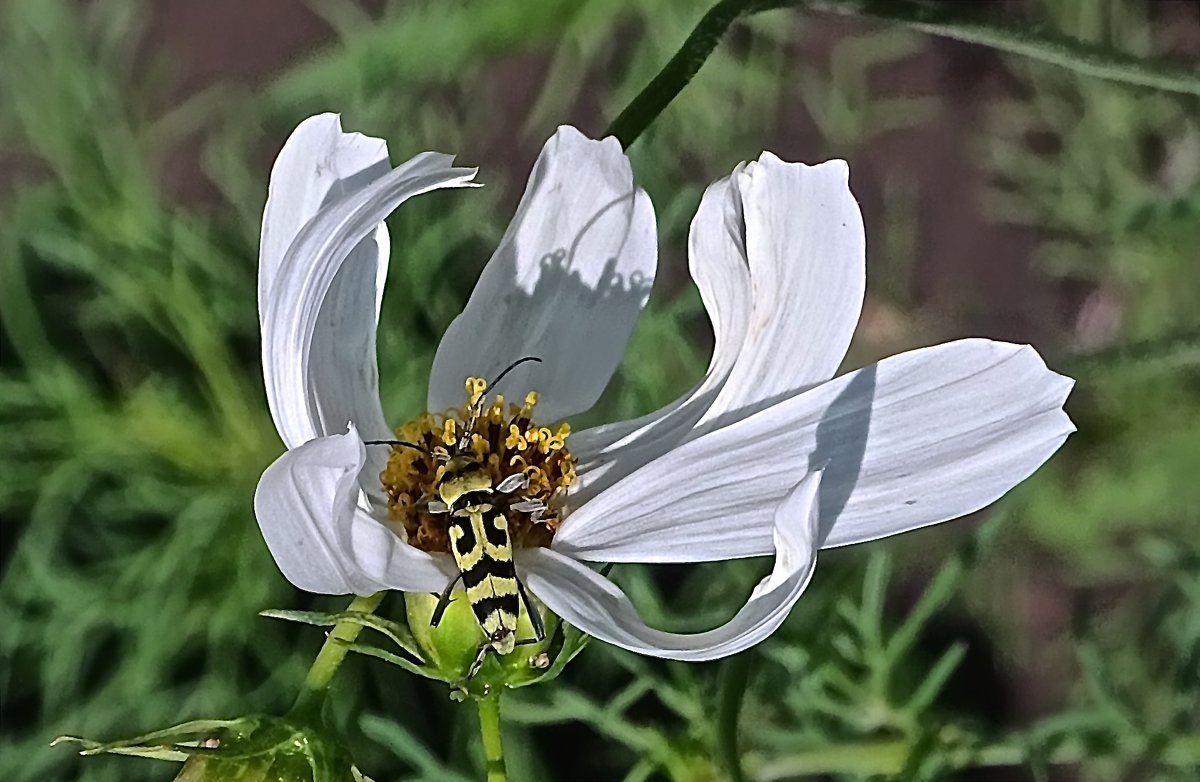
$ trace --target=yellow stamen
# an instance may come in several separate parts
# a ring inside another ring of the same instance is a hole
[[[506,511],[512,543],[517,547],[548,546],[563,512],[567,488],[575,481],[575,458],[565,447],[571,428],[565,423],[552,430],[532,421],[539,394],[530,391],[519,407],[496,395],[481,411],[471,431],[465,450],[486,466],[494,485],[511,475],[521,471],[529,476],[529,487],[506,495],[497,494],[494,501]],[[445,465],[432,454],[454,452],[474,406],[487,390],[485,379],[474,377],[466,379],[467,402],[462,408],[441,413],[423,413],[395,430],[397,438],[417,445],[425,451],[401,446],[393,447],[381,478],[391,517],[405,528],[410,544],[427,551],[450,552],[446,514],[429,514],[428,501],[436,498],[436,487]],[[536,523],[528,512],[507,511],[507,505],[532,500],[543,502],[548,509]]]

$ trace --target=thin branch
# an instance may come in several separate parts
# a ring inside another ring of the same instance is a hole
[[[674,56],[608,127],[605,135],[615,136],[626,150],[696,75],[731,25],[740,17],[763,11],[787,8],[877,19],[930,34],[981,45],[1067,69],[1082,75],[1133,86],[1200,96],[1200,69],[1186,67],[1157,59],[1141,58],[1062,35],[1048,29],[981,18],[969,3],[930,3],[907,0],[721,0],[706,13]]]

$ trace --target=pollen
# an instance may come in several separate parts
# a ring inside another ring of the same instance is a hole
[[[404,527],[410,544],[424,551],[450,553],[449,515],[429,513],[429,501],[437,498],[437,484],[447,459],[468,433],[462,453],[475,457],[489,471],[493,486],[521,471],[530,478],[527,487],[508,494],[496,492],[491,501],[506,514],[513,547],[548,546],[564,512],[567,490],[576,478],[575,458],[565,446],[571,430],[565,422],[552,429],[534,422],[538,393],[529,392],[521,405],[506,402],[499,394],[483,407],[470,432],[464,432],[473,408],[486,392],[486,381],[474,376],[466,380],[467,402],[460,408],[440,413],[425,412],[395,430],[396,438],[419,446],[425,452],[405,446],[393,446],[381,478],[391,519]],[[511,508],[516,503],[545,505],[540,514]]]

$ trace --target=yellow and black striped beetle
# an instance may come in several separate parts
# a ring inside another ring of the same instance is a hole
[[[429,512],[450,514],[448,530],[451,551],[459,571],[442,592],[430,621],[431,626],[438,627],[456,585],[461,580],[474,616],[486,639],[468,673],[472,679],[482,665],[489,650],[501,655],[509,654],[519,645],[543,641],[545,637],[544,623],[516,573],[507,517],[494,501],[497,494],[510,494],[528,486],[528,476],[519,471],[494,484],[486,466],[469,451],[471,434],[482,411],[487,392],[516,367],[539,358],[527,356],[512,363],[478,393],[472,403],[470,416],[452,452],[431,454],[445,463],[435,486],[436,497],[428,500]],[[521,602],[525,607],[535,634],[533,639],[517,640],[517,630]],[[510,509],[537,515],[546,508],[541,502],[531,501],[511,504]],[[366,445],[383,445],[406,447],[428,453],[427,449],[405,440],[366,441]]]

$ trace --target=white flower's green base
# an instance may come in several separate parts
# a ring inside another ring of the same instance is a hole
[[[476,676],[468,676],[485,639],[462,592],[449,604],[437,629],[429,626],[438,597],[427,593],[404,593],[407,622],[395,622],[371,613],[379,598],[357,598],[348,611],[337,613],[273,610],[261,611],[262,616],[334,628],[309,674],[309,680],[318,682],[303,693],[296,708],[316,703],[345,652],[356,652],[392,663],[413,674],[450,684],[455,699],[489,697],[503,687],[513,688],[554,679],[587,644],[589,637],[549,612],[534,599],[546,628],[546,638],[539,642],[519,645],[511,654],[499,656],[489,650]],[[360,628],[372,629],[389,640],[391,649],[356,640]],[[518,639],[535,638],[532,626],[524,610],[518,621]]]
[[[542,679],[551,665],[551,648],[559,622],[558,618],[538,606],[545,623],[546,637],[538,642],[527,612],[523,610],[519,618],[517,633],[518,642],[529,641],[516,647],[512,653],[503,656],[488,650],[476,675],[468,677],[485,642],[485,638],[465,597],[459,592],[446,608],[438,627],[430,627],[430,620],[438,602],[439,596],[425,593],[405,593],[404,597],[409,627],[424,658],[430,675],[452,684],[460,691],[474,697],[487,697],[502,687],[520,687]]]

